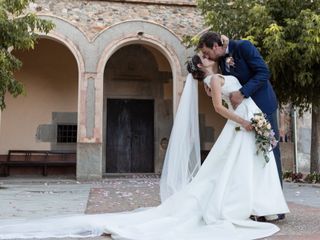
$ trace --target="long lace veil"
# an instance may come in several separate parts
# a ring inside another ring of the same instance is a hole
[[[162,202],[174,193],[178,191],[191,181],[191,179],[195,176],[199,169],[201,164],[200,157],[200,143],[199,130],[198,107],[198,82],[194,80],[191,74],[188,74],[184,88],[176,114],[173,125],[162,171],[160,182],[160,196]]]

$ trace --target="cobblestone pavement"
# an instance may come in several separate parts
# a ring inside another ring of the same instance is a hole
[[[104,181],[102,185],[98,187],[91,188],[90,195],[87,206],[86,213],[92,214],[93,213],[103,213],[125,211],[132,210],[138,208],[149,207],[156,206],[160,204],[159,192],[159,179],[155,178],[151,178],[147,179],[142,178],[140,179],[116,179],[112,180]]]
[[[65,214],[84,213],[88,214],[114,212],[130,210],[141,207],[157,206],[160,202],[159,197],[159,177],[148,177],[116,178],[105,179],[98,182],[78,182],[74,180],[44,179],[33,179],[27,180],[23,179],[5,178],[0,178],[0,218],[12,219],[20,217],[31,218]],[[291,213],[287,215],[285,220],[275,223],[281,228],[281,232],[265,240],[320,240],[320,189],[318,185],[305,185],[289,183],[284,183],[284,193],[290,207]],[[93,239],[106,240],[111,238],[107,237],[98,237]]]

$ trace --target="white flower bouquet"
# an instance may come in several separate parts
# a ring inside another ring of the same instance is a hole
[[[268,163],[270,159],[269,156],[269,152],[271,151],[277,146],[278,142],[275,137],[275,134],[271,127],[271,125],[265,117],[266,116],[262,113],[258,113],[254,114],[254,116],[251,120],[252,126],[254,127],[257,150],[257,155],[261,152],[264,156],[266,163]]]
[[[255,132],[255,141],[257,148],[256,154],[262,153],[266,162],[267,164],[270,160],[269,156],[269,152],[270,152],[277,146],[278,142],[276,138],[275,139],[275,134],[271,127],[271,125],[268,121],[263,113],[255,113],[253,117],[251,119],[251,123]],[[236,131],[240,130],[240,127],[236,127]]]

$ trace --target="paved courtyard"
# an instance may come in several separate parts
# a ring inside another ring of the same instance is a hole
[[[34,218],[82,213],[88,214],[114,212],[134,209],[140,207],[157,206],[160,202],[158,194],[159,190],[159,178],[154,176],[133,176],[129,178],[110,178],[95,182],[79,182],[72,179],[46,178],[0,178],[0,219]],[[266,239],[271,240],[320,240],[320,189],[319,185],[307,185],[291,183],[284,183],[284,192],[290,208],[291,213],[287,215],[286,219],[276,224],[282,229],[278,234]],[[107,237],[98,237],[94,239],[110,239]]]

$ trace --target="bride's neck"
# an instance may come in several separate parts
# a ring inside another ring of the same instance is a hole
[[[207,71],[206,76],[215,74],[213,70],[211,69],[207,69]]]

